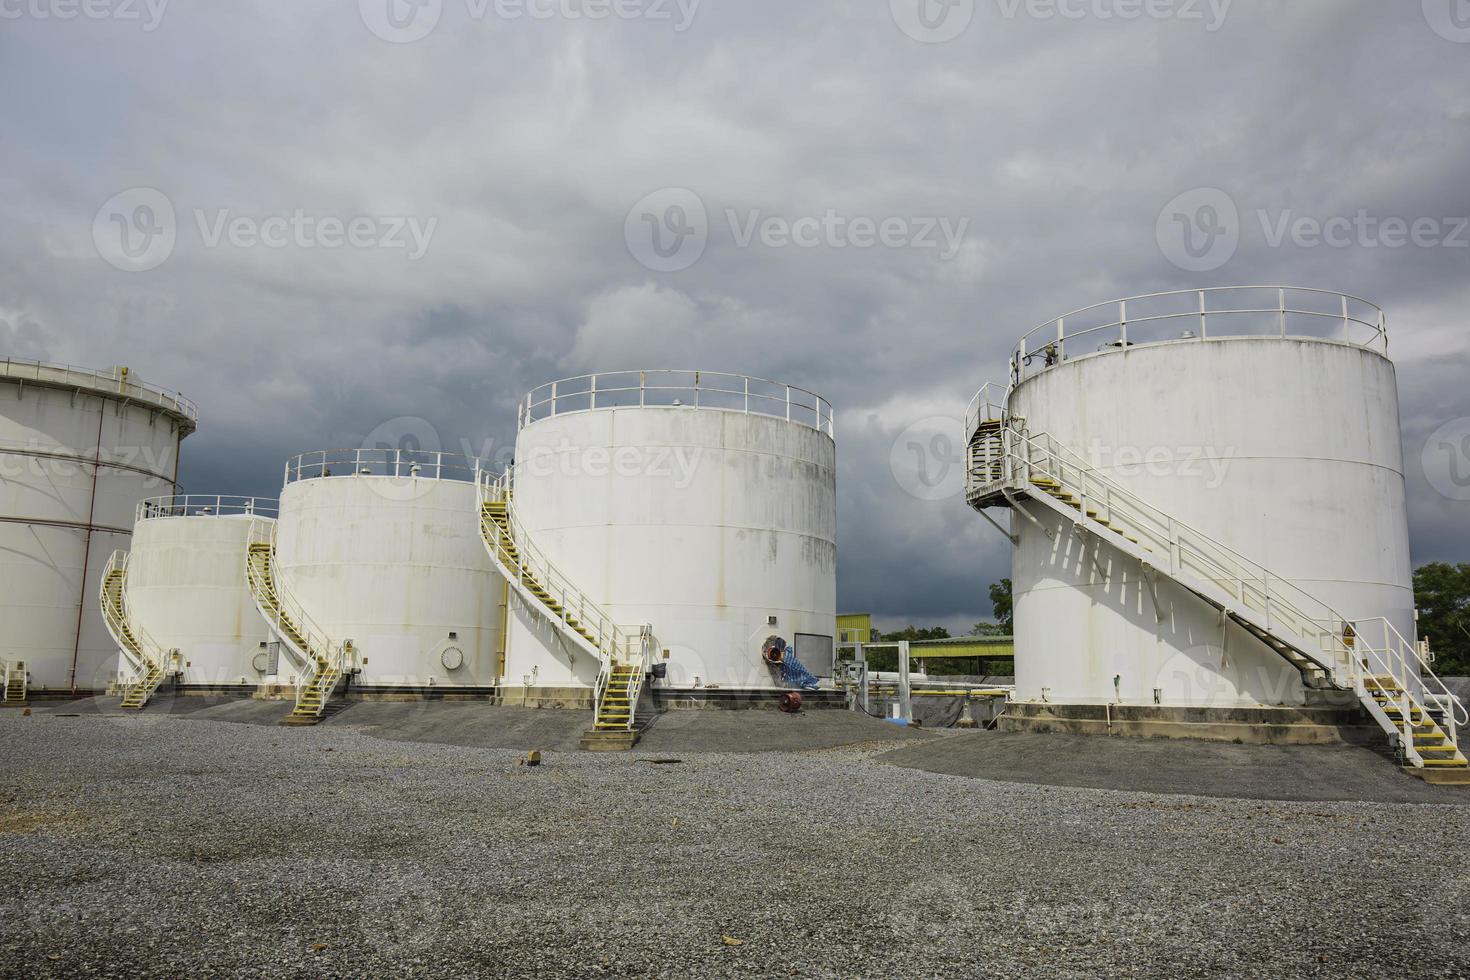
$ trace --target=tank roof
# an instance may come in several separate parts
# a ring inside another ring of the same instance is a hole
[[[98,369],[34,360],[7,357],[0,361],[0,380],[13,380],[57,389],[83,391],[118,400],[159,409],[174,419],[186,433],[197,428],[198,408],[193,402],[177,392],[137,380],[126,367]]]

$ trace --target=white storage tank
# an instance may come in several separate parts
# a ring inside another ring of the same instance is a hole
[[[182,495],[148,499],[138,506],[126,579],[127,608],[132,619],[164,650],[177,650],[180,689],[255,688],[273,675],[277,652],[270,645],[273,639],[251,593],[246,572],[246,556],[252,520],[275,520],[277,501],[245,497]]]
[[[479,532],[478,462],[459,455],[435,452],[365,449],[306,453],[287,462],[276,533],[276,568],[285,588],[334,644],[352,641],[361,673],[352,679],[353,688],[422,693],[430,689],[489,690],[497,685],[504,648],[504,580],[494,569]]]
[[[1354,620],[1385,616],[1406,637],[1414,636],[1412,589],[1396,383],[1382,313],[1363,299],[1318,290],[1268,287],[1193,291],[1135,298],[1071,313],[1030,333],[1015,352],[1009,410],[1031,434],[1046,433],[1119,486]],[[1020,700],[1229,707],[1303,703],[1307,699],[1301,674],[1262,642],[1162,575],[1156,586],[1140,574],[1140,563],[1035,504],[1028,508],[1039,524],[1017,515],[1013,573],[1017,696]]]
[[[0,532],[0,659],[26,662],[31,690],[82,694],[102,691],[117,677],[119,654],[103,623],[97,598],[101,574],[113,550],[128,548],[137,502],[176,489],[180,441],[197,427],[197,408],[183,396],[142,382],[125,368],[99,370],[13,359],[0,360]]]
[[[601,374],[560,381],[532,390],[521,406],[513,485],[514,511],[533,545],[621,627],[651,626],[666,672],[665,687],[770,690],[784,685],[762,661],[762,646],[773,635],[795,645],[798,658],[816,675],[830,677],[835,620],[836,525],[833,411],[822,397],[794,386],[729,374],[660,370]],[[548,629],[545,618],[513,598],[507,684],[533,687],[584,686],[594,683],[599,664]]]

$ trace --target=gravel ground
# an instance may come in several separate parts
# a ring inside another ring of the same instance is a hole
[[[1467,806],[1347,802],[1284,803],[1021,785],[901,768],[878,761],[879,744],[799,752],[685,753],[680,763],[656,764],[665,754],[548,753],[542,767],[519,767],[517,751],[382,740],[342,725],[302,730],[164,717],[0,713],[0,975],[29,977],[182,975],[287,976],[915,976],[1449,976],[1470,974]]]

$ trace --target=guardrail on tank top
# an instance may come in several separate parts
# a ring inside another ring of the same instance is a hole
[[[292,458],[286,462],[283,485],[310,479],[357,476],[373,476],[478,483],[483,472],[482,461],[462,454],[437,451],[396,449],[338,449],[307,452]]]
[[[101,370],[59,363],[7,357],[0,360],[0,378],[9,378],[71,388],[84,388],[118,394],[141,404],[157,406],[177,413],[196,423],[199,414],[197,405],[180,393],[154,385],[134,380],[126,369]]]
[[[152,519],[178,517],[260,517],[275,518],[278,513],[278,501],[274,499],[236,496],[184,495],[165,495],[144,500],[138,504],[135,516],[137,522]]]
[[[728,373],[669,369],[649,369],[595,374],[559,380],[533,389],[521,402],[518,413],[518,428],[553,416],[604,409],[640,407],[692,407],[779,418],[811,427],[832,436],[834,431],[832,406],[822,396],[803,388],[769,380]]]
[[[1022,336],[1011,353],[1011,385],[1067,360],[1155,343],[1253,337],[1330,340],[1387,353],[1387,329],[1384,311],[1366,299],[1330,290],[1285,286],[1234,286],[1144,294],[1081,308],[1040,324]]]

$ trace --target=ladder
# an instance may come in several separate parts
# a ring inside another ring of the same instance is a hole
[[[496,479],[486,474],[480,481],[481,537],[496,568],[530,607],[540,612],[574,647],[599,661],[599,673],[595,689],[594,723],[588,734],[613,732],[636,733],[638,700],[656,646],[650,625],[627,627],[616,625],[606,611],[579,589],[533,544],[515,512],[513,468],[509,468]],[[636,740],[636,734],[627,740],[627,748]]]
[[[1094,468],[1076,452],[1045,433],[1028,433],[1025,420],[1007,415],[1001,403],[982,401],[969,425],[966,497],[973,508],[1010,507],[1035,521],[1022,502],[1033,502],[1139,562],[1146,574],[1164,575],[1227,615],[1298,670],[1308,688],[1351,691],[1385,732],[1409,768],[1428,780],[1470,782],[1470,763],[1457,745],[1457,729],[1470,721],[1464,705],[1427,666],[1417,648],[1383,618],[1354,620],[1211,537],[1151,505]]]
[[[352,649],[351,641],[336,645],[317,627],[301,605],[285,588],[276,566],[274,534],[274,521],[252,521],[247,551],[247,578],[258,609],[280,641],[304,667],[297,679],[294,710],[280,723],[284,725],[315,725],[322,719],[333,694],[342,678]]]
[[[132,678],[122,681],[121,708],[127,710],[142,710],[171,670],[177,651],[166,651],[131,617],[126,596],[127,573],[130,556],[125,550],[113,551],[104,570],[99,596],[104,622],[111,637],[133,669]]]

